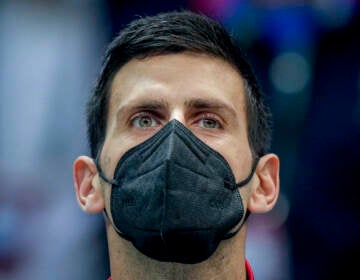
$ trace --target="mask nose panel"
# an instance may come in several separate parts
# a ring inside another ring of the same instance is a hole
[[[211,169],[211,175],[223,178],[226,183],[226,187],[234,189],[236,185],[234,176],[227,162],[220,154],[209,147],[199,139],[180,122],[174,119],[170,122],[156,134],[141,144],[129,150],[120,160],[115,170],[115,179],[118,181],[123,178],[122,174],[126,172],[126,177],[131,178],[135,178],[140,175],[149,172],[154,168],[162,164],[167,160],[174,161],[183,166],[190,166],[193,171],[202,174],[207,174]],[[128,166],[121,168],[124,161],[133,162],[130,169]],[[139,161],[143,164],[138,165]]]

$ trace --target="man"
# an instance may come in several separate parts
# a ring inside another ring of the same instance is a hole
[[[268,153],[270,138],[270,113],[265,105],[252,70],[224,28],[209,18],[189,12],[173,12],[136,20],[126,27],[110,45],[105,58],[104,66],[94,92],[88,104],[88,133],[92,157],[81,156],[74,161],[74,177],[77,199],[81,208],[88,213],[105,213],[112,279],[254,279],[251,269],[245,258],[246,219],[250,213],[261,213],[269,211],[275,205],[279,191],[279,160],[276,155]]]

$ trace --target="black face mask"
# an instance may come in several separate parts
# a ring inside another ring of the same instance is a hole
[[[113,180],[107,179],[101,171],[97,158],[97,163],[100,177],[112,185],[111,199],[110,203],[113,226],[120,236],[132,242],[137,249],[147,256],[160,261],[187,263],[197,263],[208,259],[216,249],[221,240],[229,238],[236,234],[244,222],[244,209],[238,188],[247,184],[252,177],[257,164],[256,160],[248,177],[240,183],[236,183],[231,168],[225,159],[217,152],[198,139],[195,135],[178,121],[172,120],[152,137],[125,153],[116,166]]]

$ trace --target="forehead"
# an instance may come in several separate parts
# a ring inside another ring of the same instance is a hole
[[[170,107],[188,103],[195,98],[207,100],[218,101],[223,104],[227,105],[239,114],[244,114],[245,96],[243,79],[235,68],[227,62],[219,58],[212,57],[205,54],[201,54],[185,52],[186,53],[159,55],[141,59],[133,59],[123,66],[116,74],[112,82],[110,89],[111,94],[110,98],[108,114],[108,121],[111,121],[119,108],[138,102],[144,101],[159,100],[164,101],[170,105]]]

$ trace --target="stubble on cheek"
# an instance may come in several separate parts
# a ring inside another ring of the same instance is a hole
[[[111,159],[109,156],[105,155],[103,161],[103,169],[108,169],[110,167]]]
[[[111,193],[112,185],[106,182],[102,179],[100,177],[100,184],[102,193],[105,200],[105,207],[108,212],[108,216],[110,214],[109,209],[110,211],[110,197]],[[111,157],[106,155],[105,154],[102,161],[100,161],[102,171],[104,172],[105,176],[106,176],[110,179],[113,179],[113,176],[111,170]]]

